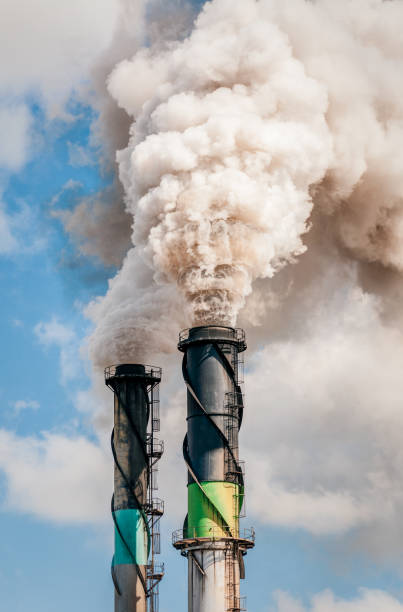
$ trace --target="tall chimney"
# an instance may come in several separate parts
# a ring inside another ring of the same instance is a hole
[[[183,452],[188,471],[188,510],[183,529],[173,533],[173,544],[188,560],[188,612],[238,612],[245,609],[244,598],[240,597],[240,579],[244,577],[243,555],[254,546],[254,529],[240,530],[239,523],[244,501],[244,477],[238,451],[238,434],[243,416],[243,397],[241,387],[242,352],[246,349],[244,330],[229,327],[208,325],[180,332],[178,348],[184,353],[182,369],[187,389],[187,432],[183,445]]]
[[[155,438],[155,432],[159,430],[159,383],[161,379],[161,368],[137,364],[123,364],[105,368],[105,384],[114,391],[114,427],[111,438],[112,451],[115,463],[114,472],[114,493],[112,498],[111,507],[115,528],[115,550],[111,569],[115,590],[115,612],[158,612],[158,585],[164,573],[162,564],[156,565],[154,556],[160,552],[159,520],[163,513],[163,502],[153,496],[157,487],[155,465],[163,453],[163,443]]]

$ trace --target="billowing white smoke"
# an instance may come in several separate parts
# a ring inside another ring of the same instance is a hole
[[[202,14],[189,38],[158,54],[151,49],[143,50],[132,59],[117,66],[109,79],[109,90],[119,103],[135,120],[129,146],[118,154],[120,176],[126,191],[127,205],[135,219],[133,240],[142,257],[154,268],[157,282],[176,282],[190,303],[192,322],[234,321],[256,278],[273,276],[274,271],[305,250],[300,237],[306,231],[312,203],[308,187],[322,179],[331,159],[331,139],[325,119],[327,97],[325,88],[306,74],[302,63],[296,61],[286,36],[271,20],[266,5],[249,1],[236,4],[222,0],[212,4]]]
[[[314,191],[315,206],[323,213],[333,215],[332,224],[341,243],[357,258],[403,270],[403,246],[402,235],[403,213],[403,153],[400,145],[403,135],[403,84],[399,77],[403,68],[403,42],[400,31],[403,15],[403,5],[400,1],[366,0],[345,0],[337,2],[322,0],[313,3],[294,0],[290,2],[270,2],[273,18],[282,30],[286,31],[295,56],[303,63],[307,74],[325,85],[329,102],[326,119],[333,141],[333,158],[323,181]]]
[[[373,0],[310,3],[303,0],[245,0],[235,3],[229,0],[216,0],[206,5],[190,36],[181,42],[140,51],[129,61],[120,62],[109,78],[109,92],[134,120],[129,146],[118,153],[121,180],[125,188],[127,209],[134,215],[133,240],[138,256],[153,269],[156,283],[176,283],[188,302],[192,322],[234,322],[255,279],[268,277],[305,250],[301,237],[308,229],[313,202],[325,214],[334,214],[334,227],[345,245],[360,257],[403,268],[403,250],[400,238],[403,229],[401,160],[403,97],[398,83],[402,68],[402,46],[398,24],[403,16],[403,7],[400,2]]]

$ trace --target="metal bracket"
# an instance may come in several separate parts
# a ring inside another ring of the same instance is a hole
[[[192,560],[202,575],[205,576],[206,574],[204,570],[193,553],[194,552],[189,551],[189,555],[191,556]]]

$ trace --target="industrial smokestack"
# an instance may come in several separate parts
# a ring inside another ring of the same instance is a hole
[[[188,612],[238,612],[245,608],[240,595],[239,582],[244,576],[243,557],[248,549],[254,546],[254,529],[241,531],[239,525],[244,499],[244,477],[238,454],[238,434],[243,415],[243,399],[241,387],[241,353],[246,349],[245,336],[243,330],[222,326],[202,326],[183,331],[180,335],[178,347],[183,353],[183,374],[187,388],[187,433],[183,446],[184,457],[188,470],[188,512],[183,529],[173,533],[173,544],[188,560]]]
[[[159,383],[161,379],[161,369],[137,364],[124,364],[105,368],[105,384],[114,391],[114,427],[111,438],[112,451],[115,463],[114,474],[114,491],[111,507],[115,528],[115,551],[112,563],[112,576],[115,588],[115,612],[158,612],[158,586],[164,572],[163,564],[155,564],[155,554],[160,553],[160,542],[159,521],[164,509],[162,501],[153,496],[156,489],[156,464],[163,452],[163,443],[155,438],[155,432],[160,430],[159,411]]]

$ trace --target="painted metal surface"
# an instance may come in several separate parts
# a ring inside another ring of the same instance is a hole
[[[115,592],[114,612],[144,612],[147,608],[147,601],[145,592],[141,581],[137,573],[135,565],[130,564],[119,565],[114,567],[114,571],[116,576],[116,580],[119,585],[120,593]],[[145,570],[144,566],[140,566],[140,570],[145,580]]]
[[[218,508],[221,515],[225,517],[226,521],[230,528],[230,532],[236,537],[239,532],[239,523],[238,519],[240,510],[240,504],[239,485],[227,482],[201,482],[203,492],[196,483],[188,484],[188,518],[187,533],[188,537],[198,537],[202,538],[209,537],[226,537],[227,534],[222,527],[222,523],[219,519],[219,515],[215,512],[214,507]],[[205,492],[212,501],[215,507],[207,502]]]
[[[115,526],[115,552],[112,563],[112,575],[115,587],[115,612],[155,612],[159,581],[162,577],[163,571],[156,574],[154,570],[154,559],[150,552],[154,552],[154,536],[155,526],[163,512],[163,505],[154,503],[152,492],[154,465],[162,453],[162,446],[153,437],[155,414],[155,403],[153,399],[153,390],[160,380],[161,374],[160,369],[138,364],[123,364],[107,368],[105,372],[105,382],[114,391],[114,427],[111,439],[111,443],[114,460],[114,494],[112,498],[112,514]],[[148,421],[152,422],[151,433],[147,433]]]
[[[227,609],[226,586],[226,552],[224,547],[218,545],[212,549],[210,548],[192,550],[188,557],[188,612],[221,612]]]
[[[146,520],[143,509],[147,499],[148,459],[146,451],[146,439],[149,410],[146,385],[143,379],[145,368],[141,365],[124,364],[117,367],[115,380],[114,423],[113,441],[115,451],[113,512],[115,525],[115,554],[112,562],[115,584],[115,612],[146,612],[147,606],[146,598],[145,577],[150,544]]]
[[[115,510],[130,508],[138,508],[146,502],[147,484],[147,456],[145,450],[148,415],[148,407],[145,387],[141,377],[144,373],[144,366],[138,365],[119,365],[117,369],[117,376],[115,380],[114,413],[114,443],[117,460],[114,467],[114,502]],[[140,378],[132,375],[137,374]]]
[[[188,605],[189,612],[236,612],[240,611],[239,582],[243,569],[242,555],[253,546],[253,541],[242,539],[239,533],[239,517],[243,499],[244,489],[243,475],[238,456],[238,433],[243,414],[243,404],[238,373],[239,355],[246,347],[242,330],[219,326],[206,326],[189,329],[181,333],[178,347],[184,354],[182,370],[187,389],[187,433],[183,445],[184,458],[188,468],[188,513],[184,525],[182,540],[174,535],[174,546],[188,557],[188,570],[189,582]]]
[[[220,347],[229,363],[234,363],[236,347],[230,344],[222,345],[207,343],[197,343],[189,346],[186,353],[187,361],[186,365],[190,383],[199,401],[212,419],[206,419],[200,409],[200,405],[191,394],[188,393],[187,410],[189,454],[194,471],[200,481],[224,481],[226,476],[224,456],[225,448],[225,420],[229,417],[227,408],[230,396],[235,392],[233,377],[230,370],[224,367]],[[189,482],[193,480],[189,474]]]
[[[138,565],[146,565],[148,560],[149,536],[147,526],[139,509],[122,509],[115,511],[115,518],[123,537],[123,539],[115,527],[115,551],[113,559],[113,566],[130,564],[133,564],[133,555]],[[130,549],[131,555],[128,549]]]

